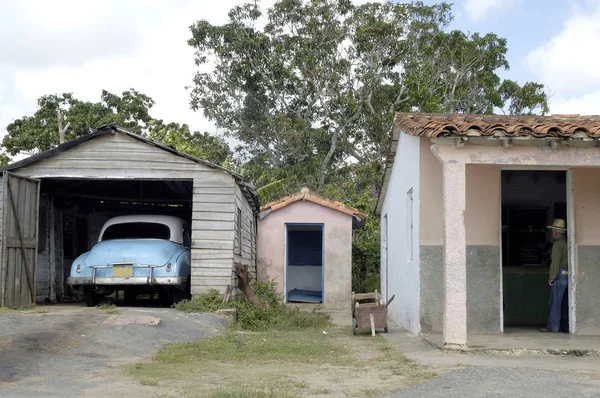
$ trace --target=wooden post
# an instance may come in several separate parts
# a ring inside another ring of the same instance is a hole
[[[370,321],[371,331],[372,337],[375,337],[375,327],[374,316],[371,312],[370,317]]]

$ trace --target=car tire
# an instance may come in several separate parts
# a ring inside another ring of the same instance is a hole
[[[184,300],[189,300],[191,297],[191,293],[190,278],[188,277],[184,290],[174,287],[172,291],[173,304],[176,304]]]
[[[87,306],[89,307],[93,307],[97,306],[100,302],[102,300],[103,296],[97,293],[91,289],[86,289],[84,292],[84,300]]]

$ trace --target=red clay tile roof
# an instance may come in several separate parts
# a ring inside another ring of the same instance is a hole
[[[493,115],[448,114],[396,113],[395,118],[395,127],[410,135],[431,138],[439,137],[476,136],[506,137],[527,136],[538,138],[600,138],[600,116],[561,115],[545,116],[517,116]]]
[[[357,216],[362,219],[366,219],[367,215],[354,208],[347,207],[342,203],[338,201],[332,201],[314,193],[304,186],[301,191],[272,202],[268,203],[260,208],[260,212],[270,209],[274,211],[301,200],[311,202],[343,213],[352,216]]]

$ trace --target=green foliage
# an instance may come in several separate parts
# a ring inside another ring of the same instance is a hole
[[[144,134],[151,119],[148,112],[155,103],[151,98],[131,88],[119,96],[103,90],[101,96],[101,101],[96,103],[80,101],[69,93],[58,95],[46,95],[38,98],[38,109],[33,116],[25,116],[7,125],[7,135],[3,138],[2,145],[8,154],[13,156],[23,152],[36,152],[48,150],[59,144],[57,109],[60,108],[63,120],[63,127],[66,131],[65,138],[69,140],[89,133],[101,125],[112,123],[118,124],[139,134]]]
[[[216,61],[215,71],[197,73],[191,91],[191,105],[243,143],[243,149],[250,162],[243,167],[253,175],[256,186],[263,186],[283,178],[296,178],[304,183],[312,176],[319,191],[323,189],[332,173],[346,166],[350,156],[364,163],[381,160],[387,149],[394,112],[399,111],[490,113],[498,109],[514,113],[548,112],[547,96],[542,85],[534,83],[518,84],[501,78],[497,71],[508,68],[506,40],[492,33],[482,35],[447,29],[453,18],[449,3],[426,6],[421,2],[402,3],[386,2],[355,5],[351,0],[278,0],[265,13],[255,1],[237,6],[229,12],[229,22],[219,26],[202,19],[192,26],[189,44],[196,50],[196,65]],[[260,17],[266,18],[266,25],[256,23]]]
[[[380,221],[375,217],[370,217],[367,221],[362,229],[355,232],[355,238],[352,249],[353,260],[352,269],[352,289],[356,292],[372,292],[376,289],[381,291],[380,284]]]
[[[186,312],[213,312],[219,309],[232,308],[237,309],[237,321],[235,326],[242,330],[262,331],[269,330],[293,330],[305,328],[316,328],[329,326],[331,322],[328,315],[314,311],[309,313],[289,308],[284,305],[280,296],[276,291],[274,282],[256,282],[253,286],[255,292],[260,299],[268,303],[271,308],[264,310],[244,300],[234,300],[227,303],[222,303],[222,297],[217,290],[212,290],[208,293],[197,296],[190,300],[185,300],[175,305],[178,310]]]
[[[4,167],[11,163],[11,159],[6,153],[2,152],[0,154],[0,168]]]
[[[232,151],[222,138],[205,133],[201,133],[197,131],[191,132],[187,124],[170,123],[165,125],[162,121],[153,120],[149,124],[149,130],[148,137],[153,140],[175,148],[179,151],[198,158],[203,159],[218,165],[223,165],[232,155]]]
[[[286,196],[282,195],[285,185],[289,180],[287,177],[282,179],[278,180],[265,185],[258,189],[257,192],[259,199],[262,204],[268,203],[271,200],[275,199],[280,196]]]

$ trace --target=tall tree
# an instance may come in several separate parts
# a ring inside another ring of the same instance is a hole
[[[355,6],[351,0],[278,0],[264,15],[256,2],[234,7],[229,14],[229,21],[223,25],[214,25],[203,19],[191,26],[192,37],[188,42],[196,51],[196,65],[214,63],[214,71],[196,73],[191,93],[191,104],[194,109],[203,109],[205,115],[244,143],[249,152],[267,161],[271,168],[288,167],[308,158],[319,159],[318,187],[322,188],[328,173],[342,165],[349,155],[362,162],[370,162],[381,157],[387,145],[393,113],[399,111],[478,112],[490,113],[497,109],[518,113],[547,112],[547,98],[541,85],[528,83],[521,87],[515,82],[501,80],[496,71],[508,68],[506,41],[494,35],[468,35],[459,31],[445,32],[452,18],[450,6],[445,3],[427,7],[420,2],[405,4],[386,2]],[[260,17],[266,17],[266,24],[259,26]]]
[[[103,89],[100,102],[88,102],[77,99],[70,93],[59,95],[45,95],[38,99],[38,110],[31,116],[25,116],[7,125],[7,135],[3,138],[2,145],[8,154],[13,156],[21,152],[34,153],[51,149],[59,144],[57,109],[60,109],[63,119],[63,128],[68,126],[65,137],[68,140],[87,134],[103,124],[116,123],[137,133],[145,134],[148,128],[148,124],[152,119],[149,115],[149,110],[155,103],[150,97],[135,90],[131,89],[118,96]]]
[[[150,129],[148,137],[153,140],[171,146],[179,151],[195,157],[203,159],[218,165],[225,165],[227,161],[231,159],[233,154],[231,150],[223,138],[211,135],[207,132],[201,133],[197,131],[192,132],[186,124],[171,123],[165,124],[161,121],[152,121],[150,124]]]

